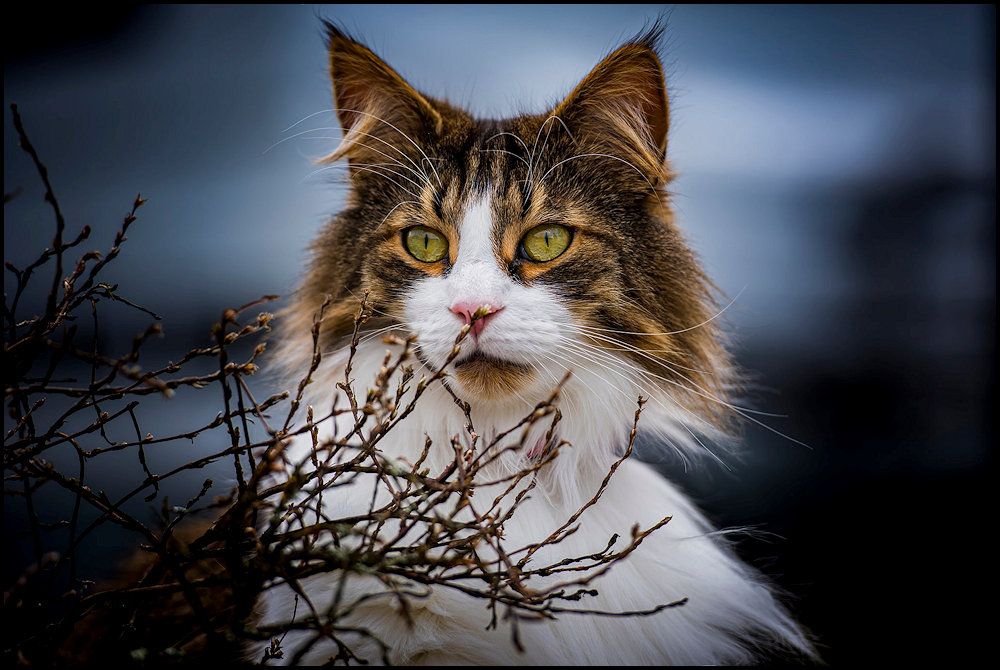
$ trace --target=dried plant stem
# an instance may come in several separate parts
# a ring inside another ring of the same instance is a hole
[[[292,630],[311,634],[290,660],[296,662],[323,640],[332,643],[334,662],[360,662],[354,639],[374,645],[377,660],[390,663],[393,651],[373,632],[353,623],[353,615],[379,599],[392,598],[404,618],[413,617],[417,602],[433,590],[450,590],[488,604],[493,628],[508,620],[512,642],[520,649],[519,620],[567,615],[646,616],[684,603],[679,601],[640,611],[614,612],[574,605],[596,594],[593,582],[628,556],[669,518],[647,529],[636,528],[620,549],[614,536],[602,551],[577,557],[562,549],[557,560],[529,568],[543,547],[554,547],[573,534],[581,517],[598,501],[620,464],[631,454],[642,405],[641,397],[626,449],[589,500],[539,543],[514,547],[502,531],[567,443],[558,440],[558,400],[568,375],[524,418],[486,442],[473,426],[471,406],[453,391],[446,372],[473,324],[462,329],[445,364],[414,381],[414,337],[391,332],[382,338],[390,348],[375,379],[363,379],[365,394],[355,392],[354,363],[362,338],[381,331],[369,324],[373,310],[367,292],[360,301],[337,388],[341,399],[321,412],[306,404],[308,388],[324,368],[320,341],[329,298],[319,307],[312,324],[312,355],[294,391],[261,395],[251,383],[273,317],[249,312],[277,296],[266,296],[222,313],[207,345],[187,350],[174,362],[137,368],[149,338],[163,334],[159,315],[118,295],[118,287],[100,281],[101,273],[119,254],[144,199],[137,196],[106,253],[87,251],[72,265],[65,254],[90,238],[89,226],[67,243],[66,222],[45,168],[29,139],[16,107],[11,106],[16,131],[39,174],[56,219],[53,245],[22,270],[7,262],[15,287],[4,299],[4,395],[10,422],[4,437],[4,495],[22,513],[24,529],[6,539],[30,544],[23,577],[5,593],[4,661],[41,664],[192,659],[205,662],[232,662],[248,641],[266,642],[260,663],[284,656],[284,637]],[[388,457],[381,448],[434,385],[442,386],[464,414],[466,434],[439,445],[426,438],[414,464]],[[166,398],[192,392],[219,409],[214,419],[155,436],[143,430],[140,402],[153,393]],[[157,321],[134,337],[128,350],[117,357],[101,350],[98,315],[112,303],[137,310]],[[112,531],[135,548],[134,560],[110,583],[97,583],[85,555],[89,542]],[[296,604],[289,620],[263,626],[254,615],[258,595],[271,588],[290,588]],[[54,277],[40,316],[19,317],[20,301],[34,275],[51,262]],[[333,517],[324,501],[361,482],[372,487],[366,510]],[[499,475],[493,466],[512,451],[525,450],[527,438],[544,430],[541,452],[516,472]],[[120,490],[110,494],[90,482],[131,453],[134,479],[114,482]],[[311,599],[308,581],[318,575],[337,581],[329,603]],[[288,445],[296,438],[312,445],[302,462],[292,462]],[[434,450],[452,457],[437,474],[426,466]],[[320,425],[337,420],[340,431],[321,439]],[[194,442],[195,458],[166,458]],[[42,488],[48,498],[66,500],[62,509],[40,504]],[[373,588],[359,593],[352,585],[364,578]],[[484,503],[473,498],[476,490],[491,491]]]

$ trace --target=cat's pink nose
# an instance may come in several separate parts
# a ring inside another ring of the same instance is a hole
[[[471,333],[477,340],[487,323],[491,319],[504,308],[502,305],[494,305],[490,303],[471,302],[464,301],[453,304],[449,309],[466,324],[472,324]],[[473,324],[473,317],[479,310],[480,316]]]

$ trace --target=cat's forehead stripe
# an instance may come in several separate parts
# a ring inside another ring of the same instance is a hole
[[[462,218],[459,233],[460,244],[457,263],[490,260],[493,255],[492,231],[493,223],[489,197],[481,194],[470,202]]]

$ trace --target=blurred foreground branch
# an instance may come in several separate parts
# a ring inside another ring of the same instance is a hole
[[[311,602],[302,581],[322,573],[340,581],[359,574],[375,576],[408,617],[408,603],[431,587],[456,590],[485,602],[494,622],[590,611],[565,606],[595,593],[592,583],[669,519],[622,540],[612,537],[603,551],[547,564],[528,563],[541,547],[560,543],[602,493],[617,463],[591,500],[540,544],[514,547],[503,541],[503,526],[535,484],[535,476],[566,446],[552,437],[560,416],[555,404],[561,384],[518,425],[484,445],[473,427],[468,404],[455,396],[466,417],[468,434],[445,445],[427,444],[414,464],[385,457],[377,445],[412,411],[426,390],[445,376],[443,369],[416,381],[410,362],[414,340],[388,336],[397,353],[386,357],[382,371],[359,396],[351,372],[353,354],[370,311],[363,300],[356,321],[351,353],[340,387],[349,404],[318,415],[304,404],[305,391],[320,364],[319,333],[322,310],[313,323],[313,361],[295,390],[258,399],[248,380],[257,370],[272,315],[253,312],[274,295],[223,312],[206,346],[189,350],[176,361],[141,369],[140,354],[151,337],[162,334],[158,315],[130,301],[98,277],[120,252],[144,199],[137,196],[107,252],[87,251],[72,263],[68,254],[90,237],[89,226],[70,236],[47,172],[27,136],[16,106],[11,106],[15,128],[42,181],[57,223],[53,244],[23,269],[6,262],[12,289],[4,294],[4,510],[18,520],[19,531],[5,528],[5,547],[15,541],[29,546],[14,583],[4,586],[4,663],[67,664],[90,662],[160,663],[172,660],[237,661],[249,640],[270,643],[258,663],[283,656],[282,636],[291,629],[309,629],[314,643],[325,638],[337,643],[337,661],[356,660],[348,639],[373,635],[350,626],[350,614],[369,597],[338,597],[327,607]],[[159,437],[141,430],[140,398],[197,392],[205,405],[219,408],[214,419]],[[99,313],[113,301],[155,319],[123,355],[113,356],[99,350]],[[506,449],[524,448],[523,443],[500,448],[502,438],[540,422],[548,424],[544,456],[515,474],[489,481],[484,469]],[[377,491],[366,514],[330,519],[322,505],[323,494],[363,477],[374,478]],[[286,585],[302,597],[296,620],[263,628],[255,617],[255,603],[263,589]],[[83,549],[96,541],[137,550],[112,579],[97,583]],[[51,272],[51,284],[40,313],[22,318],[21,300],[41,272]],[[94,473],[120,466],[126,456],[134,478],[114,493],[92,487]],[[197,458],[154,468],[151,455],[183,442],[197,445]],[[338,416],[351,416],[353,429],[335,439],[319,440],[317,426]],[[442,472],[429,472],[423,463],[432,448],[453,451],[452,463]],[[291,462],[285,448],[295,438],[312,440],[312,455],[304,462]],[[473,503],[474,489],[487,483],[511,494]],[[209,495],[218,485],[197,473],[207,468],[233,484],[219,495]],[[645,615],[682,603],[669,603],[648,611],[592,614]],[[621,461],[631,453],[635,429]],[[391,651],[377,639],[387,662]],[[455,355],[468,327],[456,341]]]

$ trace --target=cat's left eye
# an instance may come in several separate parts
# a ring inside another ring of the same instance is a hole
[[[572,238],[572,234],[569,228],[556,224],[543,224],[532,229],[522,238],[521,245],[524,255],[532,261],[545,262],[553,260],[562,254],[568,247]]]
[[[415,226],[405,231],[403,235],[406,248],[413,257],[422,262],[433,263],[442,260],[448,252],[448,239],[441,233],[431,228],[423,226]]]

